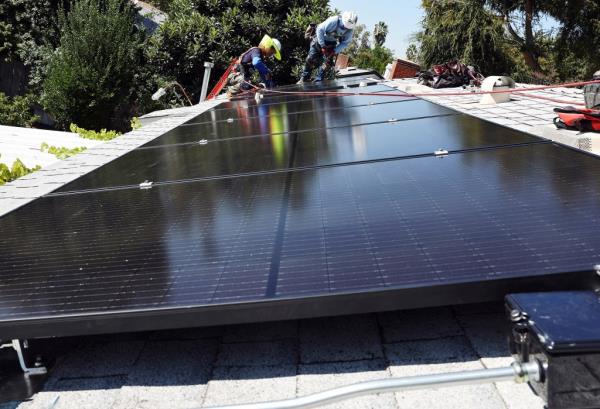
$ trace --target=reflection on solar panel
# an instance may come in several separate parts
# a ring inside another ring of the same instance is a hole
[[[508,289],[520,289],[586,286],[592,279],[591,266],[599,261],[600,249],[600,184],[600,162],[595,158],[419,100],[364,106],[359,97],[350,97],[361,106],[347,105],[329,115],[327,98],[315,104],[314,109],[288,113],[285,106],[296,103],[285,98],[265,112],[247,110],[247,124],[241,110],[233,124],[208,123],[201,118],[146,147],[138,149],[47,196],[0,218],[0,272],[0,328],[3,337],[18,338],[151,329],[267,320],[467,302],[501,297]],[[151,189],[139,189],[137,184],[146,179],[156,182]],[[203,145],[185,142],[205,138]],[[448,155],[434,154],[441,146]],[[387,123],[388,116],[403,120]],[[247,101],[230,102],[232,108]]]

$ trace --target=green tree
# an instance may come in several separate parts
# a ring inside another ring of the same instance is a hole
[[[211,61],[215,63],[211,76],[212,87],[232,61],[252,46],[257,46],[263,35],[268,34],[280,40],[283,46],[281,62],[275,61],[268,64],[273,70],[276,83],[285,84],[297,80],[308,51],[309,44],[304,38],[304,32],[309,23],[314,22],[319,23],[329,16],[328,0],[273,0],[265,2],[250,2],[239,0],[173,0],[169,8],[167,21],[163,24],[152,41],[151,62],[157,68],[160,75],[178,81],[197,99],[200,93],[205,61]]]
[[[600,69],[600,22],[600,2],[596,0],[571,0],[566,2],[552,1],[546,6],[549,14],[561,22],[556,42],[555,55],[557,68],[562,79],[589,79],[596,70]]]
[[[386,23],[381,21],[376,24],[373,32],[374,38],[374,40],[376,47],[382,47],[385,42],[388,32],[388,27]]]
[[[513,64],[506,46],[503,23],[492,11],[485,7],[485,0],[423,0],[422,4],[425,11],[425,16],[422,23],[423,30],[414,36],[420,45],[419,53],[420,63],[424,66],[443,63],[453,58],[457,58],[468,64],[477,66],[484,74],[509,74]]]
[[[393,61],[393,54],[391,50],[385,47],[376,46],[372,50],[371,48],[361,49],[357,54],[352,61],[352,64],[360,68],[372,69],[382,74],[384,73],[386,65]]]
[[[383,73],[387,64],[393,60],[393,54],[391,50],[378,43],[380,41],[385,41],[385,35],[387,35],[387,27],[384,22],[379,22],[376,26],[374,32],[378,31],[378,35],[373,35],[375,42],[375,47],[371,48],[371,33],[367,30],[365,25],[360,24],[354,29],[352,41],[348,47],[344,50],[344,54],[348,55],[351,65],[361,68],[369,69],[373,69],[381,73]],[[379,41],[377,38],[379,35]]]
[[[21,127],[29,127],[40,118],[34,115],[32,110],[33,98],[31,95],[23,96],[8,97],[3,93],[0,92],[0,125],[16,126]]]
[[[526,64],[533,73],[538,76],[542,76],[542,67],[539,62],[542,54],[538,39],[541,33],[536,33],[535,28],[536,21],[539,20],[540,15],[546,11],[545,5],[551,3],[551,1],[521,0],[487,0],[492,9],[499,13],[510,39],[520,51]]]
[[[364,24],[358,24],[353,31],[353,36],[351,42],[343,52],[344,54],[349,56],[350,59],[354,58],[361,49],[370,48],[370,37],[371,35]]]
[[[406,58],[411,61],[418,63],[420,59],[418,52],[419,52],[416,44],[414,43],[410,43],[406,50]]]
[[[21,62],[27,69],[28,81],[31,92],[39,93],[42,78],[44,77],[49,55],[59,45],[58,9],[62,7],[68,7],[65,0],[1,0],[0,6],[0,59],[10,63]]]
[[[62,0],[3,0],[0,4],[0,38],[0,57],[6,61],[24,61],[24,55],[32,44],[39,45],[46,44],[57,45],[56,41],[58,30],[57,11],[59,7],[64,5]]]
[[[73,4],[70,13],[60,15],[61,29],[60,46],[52,56],[48,69],[48,75],[43,84],[42,102],[46,110],[53,115],[61,127],[74,123],[89,129],[113,128],[121,130],[127,128],[129,109],[133,95],[132,89],[140,60],[140,53],[144,40],[144,33],[138,30],[134,24],[136,12],[133,6],[126,0],[80,0]]]

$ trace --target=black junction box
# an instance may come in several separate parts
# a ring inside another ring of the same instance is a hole
[[[521,362],[538,360],[544,370],[540,382],[530,381],[531,388],[546,402],[548,409],[579,409],[600,408],[600,295],[592,291],[566,291],[560,292],[512,294],[506,297],[506,305],[512,324],[512,332],[510,340],[511,353]]]

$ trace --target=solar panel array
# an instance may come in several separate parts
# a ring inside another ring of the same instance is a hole
[[[13,324],[33,319],[84,318],[110,312],[191,308],[283,300],[418,287],[449,283],[490,282],[495,280],[586,270],[599,261],[600,249],[600,183],[600,163],[596,158],[421,100],[407,97],[285,95],[228,102],[52,193],[0,218],[0,326],[8,332]],[[356,90],[382,92],[388,89],[378,84]],[[146,180],[155,182],[151,189],[140,189],[138,184]],[[448,155],[435,155],[441,147]]]

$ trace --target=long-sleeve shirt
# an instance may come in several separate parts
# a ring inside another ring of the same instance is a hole
[[[245,70],[249,73],[252,69],[256,69],[258,71],[262,81],[269,87],[271,83],[270,75],[270,71],[264,62],[261,50],[257,47],[253,47],[247,51],[242,55],[240,63],[243,65]]]
[[[318,25],[316,32],[317,40],[321,46],[331,45],[335,44],[335,54],[339,53],[345,49],[349,45],[353,35],[353,30],[345,28],[342,23],[340,16],[333,16]]]

